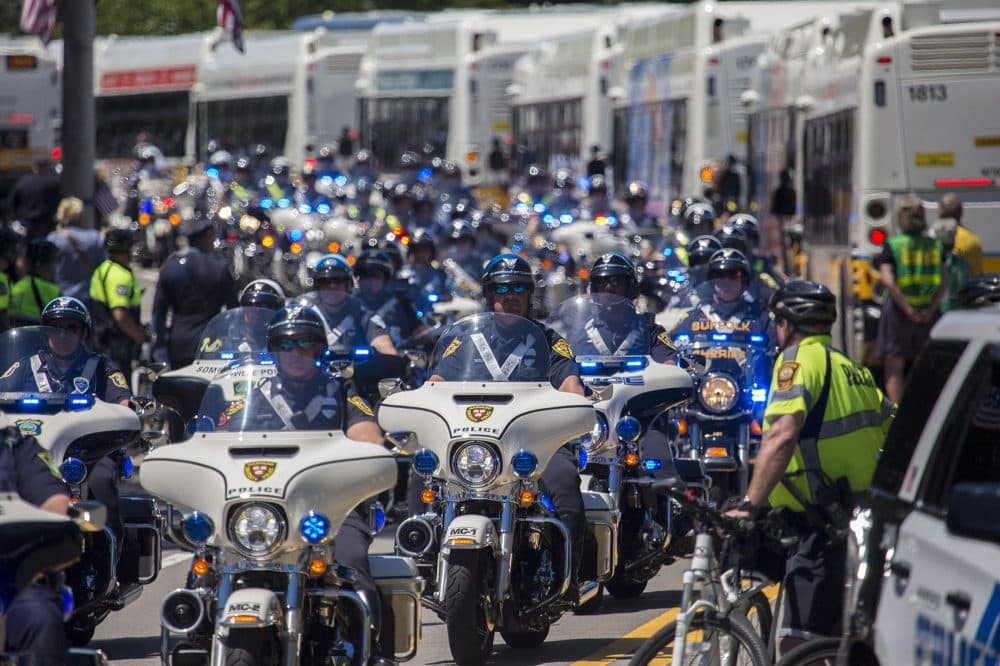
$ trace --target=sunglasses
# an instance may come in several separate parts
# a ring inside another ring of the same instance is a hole
[[[297,348],[302,350],[311,351],[322,345],[322,342],[313,338],[304,338],[290,339],[286,338],[276,341],[270,345],[271,348],[286,352],[291,351]]]
[[[322,278],[320,279],[314,280],[315,285],[320,287],[325,286],[332,286],[347,285],[351,280],[347,278]]]
[[[623,289],[627,287],[621,279],[609,278],[593,278],[591,282],[592,288],[601,289],[610,287]]]
[[[64,335],[69,334],[78,335],[82,335],[84,331],[84,327],[76,324],[70,325],[57,325],[53,327],[60,333]]]
[[[743,272],[739,270],[730,270],[728,271],[723,271],[717,272],[713,274],[713,279],[730,279],[735,280],[742,279],[744,276]]]
[[[491,288],[492,292],[497,295],[506,295],[512,292],[519,295],[526,293],[528,289],[528,286],[524,284],[514,284],[512,285],[503,284],[499,285],[496,285]]]

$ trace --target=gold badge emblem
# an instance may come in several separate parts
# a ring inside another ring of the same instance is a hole
[[[42,432],[43,422],[39,419],[23,419],[13,422],[22,436],[40,436]]]
[[[446,358],[454,353],[461,345],[461,340],[455,337],[442,354],[442,358]]]
[[[466,408],[466,416],[470,421],[478,423],[488,419],[493,413],[495,407],[488,405],[474,405]]]
[[[354,396],[348,397],[348,401],[356,407],[366,416],[373,417],[373,411],[366,401],[359,396]]]
[[[800,366],[797,362],[789,361],[783,363],[780,367],[777,374],[778,384],[778,391],[789,391],[792,387],[798,370]]]
[[[250,481],[261,482],[271,477],[276,469],[276,463],[269,461],[255,461],[244,464],[244,474]]]
[[[573,359],[573,351],[568,343],[565,339],[561,338],[552,345],[552,350],[558,354],[568,359]]]
[[[108,376],[110,380],[115,386],[124,389],[128,389],[129,387],[126,379],[123,373],[117,371]]]

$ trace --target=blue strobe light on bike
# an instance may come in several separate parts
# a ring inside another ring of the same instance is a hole
[[[511,466],[517,476],[526,477],[535,471],[538,463],[537,458],[534,454],[526,450],[520,450],[511,458]]]
[[[425,448],[417,451],[413,458],[412,464],[417,473],[424,475],[431,475],[437,469],[439,462],[437,456],[430,450]]]
[[[634,442],[638,440],[641,434],[641,424],[635,417],[627,416],[618,421],[615,427],[618,439],[627,442]]]
[[[205,514],[195,511],[184,518],[182,522],[182,527],[185,537],[191,542],[198,545],[206,543],[214,533],[214,525],[212,520]]]
[[[330,525],[329,519],[324,515],[315,511],[311,511],[301,519],[299,526],[299,530],[303,538],[307,543],[314,544],[320,543],[329,533]]]

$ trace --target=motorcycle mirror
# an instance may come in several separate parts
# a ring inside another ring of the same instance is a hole
[[[697,374],[704,374],[707,370],[708,363],[706,357],[701,354],[693,354],[687,359],[689,368]]]
[[[146,375],[151,381],[155,381],[161,373],[162,374],[167,368],[169,366],[164,362],[154,362],[140,368],[140,372]]]
[[[342,379],[349,379],[353,377],[354,373],[354,367],[352,362],[348,360],[336,360],[330,362],[328,368],[331,373]]]
[[[422,369],[426,368],[428,360],[426,352],[420,350],[408,349],[403,352],[405,357],[409,360],[412,365],[417,368]]]
[[[606,400],[610,398],[613,392],[613,385],[606,385],[604,386],[591,386],[590,388],[594,395],[594,401],[597,402]]]
[[[382,398],[386,398],[402,390],[401,385],[402,383],[400,378],[391,377],[393,378],[383,378],[378,381],[378,391]]]
[[[82,500],[70,506],[68,510],[68,515],[79,527],[83,532],[98,532],[102,531],[105,525],[107,517],[107,509],[101,502],[90,500]]]
[[[385,440],[395,447],[403,451],[411,450],[411,448],[416,442],[413,433],[404,431],[386,433]]]

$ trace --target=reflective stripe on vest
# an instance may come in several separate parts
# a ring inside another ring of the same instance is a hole
[[[527,340],[516,347],[501,366],[497,360],[484,336],[480,333],[473,333],[470,337],[480,356],[484,362],[494,381],[506,381],[522,359],[533,343],[533,336],[529,335]]]
[[[889,243],[895,262],[896,282],[908,303],[914,307],[927,307],[931,302],[941,283],[942,255],[939,242],[927,237],[902,234],[889,239]]]
[[[49,393],[53,391],[46,366],[38,354],[31,356],[30,365],[32,372],[38,391],[45,393]],[[94,385],[94,378],[99,361],[99,357],[91,356],[86,362],[79,376],[86,379],[89,387],[96,389]],[[63,390],[62,383],[63,383],[60,379],[60,386]]]

